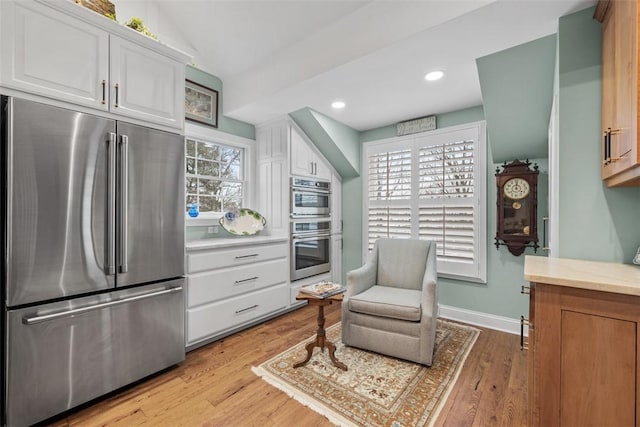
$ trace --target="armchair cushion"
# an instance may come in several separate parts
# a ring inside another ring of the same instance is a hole
[[[430,246],[425,241],[406,239],[386,239],[379,241],[377,249],[377,285],[409,289],[421,290]]]
[[[359,294],[348,299],[349,311],[408,321],[419,322],[421,318],[421,292],[415,290],[394,288],[376,285]]]

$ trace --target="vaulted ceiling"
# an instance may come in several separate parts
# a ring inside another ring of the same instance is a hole
[[[594,0],[447,0],[328,1],[308,0],[293,1],[180,0],[114,0],[120,22],[134,14],[143,17],[161,40],[193,55],[195,65],[221,78],[224,84],[223,114],[255,125],[308,106],[357,130],[371,129],[418,117],[451,111],[482,104],[476,59],[556,32],[559,17],[595,4]],[[436,69],[445,71],[445,78],[436,82],[426,82],[423,75]],[[331,109],[331,102],[338,99],[347,103],[343,110]]]

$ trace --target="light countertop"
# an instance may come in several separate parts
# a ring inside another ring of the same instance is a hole
[[[187,252],[199,250],[242,246],[258,244],[285,242],[288,240],[288,236],[274,236],[258,235],[256,236],[248,236],[232,238],[216,238],[191,241],[186,242],[185,247]]]
[[[532,282],[614,293],[640,296],[640,266],[619,263],[601,262],[581,260],[532,256],[525,256],[524,278]]]

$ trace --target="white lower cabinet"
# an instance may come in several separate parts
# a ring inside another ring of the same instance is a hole
[[[228,299],[214,302],[203,306],[187,310],[187,345],[195,344],[200,341],[254,320],[278,310],[283,309],[289,305],[289,287],[286,282],[276,286]]]
[[[284,239],[276,243],[249,244],[241,246],[191,250],[187,253],[186,262],[187,277],[186,284],[186,346],[192,348],[198,344],[207,342],[230,333],[261,319],[288,308],[290,304],[290,293],[288,259],[288,243]]]

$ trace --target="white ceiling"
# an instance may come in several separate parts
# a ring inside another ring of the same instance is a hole
[[[482,101],[475,59],[557,32],[559,17],[595,4],[595,0],[392,0],[381,1],[337,0],[303,0],[275,1],[213,0],[207,1],[185,0],[113,0],[117,8],[118,18],[122,23],[128,13],[142,17],[162,40],[192,55],[197,66],[221,78],[224,84],[223,99],[223,115],[254,124],[265,122],[301,108],[309,107],[358,130],[370,129],[418,117],[480,105]],[[442,81],[431,83],[424,81],[425,73],[436,68],[446,72]],[[347,103],[346,109],[335,111],[329,106],[337,98]]]

